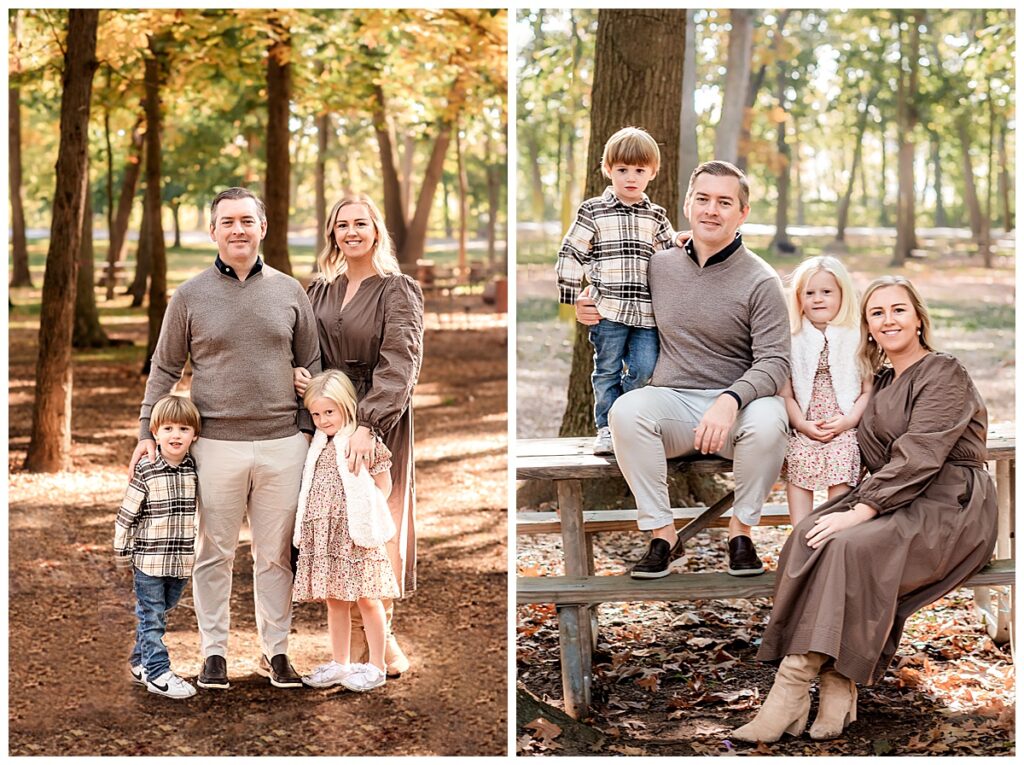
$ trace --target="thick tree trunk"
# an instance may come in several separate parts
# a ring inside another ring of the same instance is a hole
[[[686,39],[686,10],[648,9],[643,11],[599,10],[591,109],[590,138],[586,167],[588,171],[585,198],[599,195],[608,183],[600,173],[602,148],[606,140],[625,124],[642,125],[659,140],[662,148],[661,171],[647,189],[648,195],[667,210],[676,210],[679,191],[676,181],[679,165],[678,153],[685,49],[679,42]],[[577,325],[567,403],[560,430],[562,437],[594,434],[593,395],[590,380],[593,350],[584,327]]]
[[[100,323],[95,296],[94,265],[93,221],[91,197],[87,187],[85,198],[85,208],[83,214],[75,304],[75,318],[72,343],[74,348],[96,348],[110,346],[110,341]]]
[[[134,202],[135,193],[142,166],[142,151],[144,136],[142,128],[144,119],[141,115],[133,128],[131,143],[125,169],[116,213],[110,229],[107,263],[111,265],[121,261],[132,207]],[[113,299],[116,280],[116,275],[111,267],[106,274],[106,301]]]
[[[173,232],[173,239],[172,248],[181,248],[180,204],[180,202],[175,202],[171,204]]]
[[[270,21],[273,33],[268,53],[266,74],[268,118],[266,136],[266,179],[264,196],[267,212],[267,232],[264,242],[264,258],[268,265],[290,275],[292,271],[288,248],[289,200],[290,196],[289,107],[291,93],[290,58],[292,54],[290,32],[275,18]]]
[[[697,139],[697,118],[695,106],[696,73],[695,11],[690,9],[686,11],[686,30],[684,40],[685,58],[682,82],[682,100],[680,114],[680,141],[679,146],[680,168],[678,174],[678,198],[676,210],[676,220],[672,222],[674,227],[680,230],[690,229],[690,225],[684,213],[685,199],[691,174],[699,163]],[[737,120],[737,144],[739,139],[739,130],[743,121],[742,111]]]
[[[25,467],[29,472],[56,472],[70,468],[71,463],[72,341],[78,258],[87,187],[88,129],[92,83],[97,68],[96,45],[99,10],[94,9],[71,9],[68,16],[68,31],[63,66],[59,148],[55,174],[56,182],[53,200],[53,213],[43,286],[31,432]]]
[[[401,184],[395,160],[395,154],[386,116],[386,104],[383,88],[376,82],[373,87],[372,118],[374,130],[377,141],[381,167],[381,177],[384,202],[384,213],[387,226],[397,252],[401,253],[404,249],[407,236],[407,221],[402,203]]]
[[[166,250],[161,218],[161,174],[162,167],[161,144],[162,118],[160,96],[167,69],[166,37],[157,38],[150,36],[149,41],[150,55],[146,57],[144,84],[145,91],[146,141],[145,163],[146,186],[144,205],[149,222],[146,233],[151,261],[151,271],[148,313],[148,338],[146,355],[142,373],[148,375],[167,304],[167,269]]]
[[[33,287],[29,266],[25,220],[21,189],[22,182],[20,98],[19,88],[11,86],[9,90],[9,133],[8,137],[9,155],[9,188],[11,208],[12,254],[12,272],[11,287]]]
[[[328,150],[329,132],[331,122],[330,113],[324,112],[316,117],[317,135],[317,155],[315,167],[315,175],[316,217],[317,225],[314,246],[316,256],[326,247],[326,240],[324,234],[327,213],[326,182],[326,162]],[[317,262],[314,258],[314,273],[317,268]]]
[[[714,158],[735,163],[738,157],[740,133],[742,126],[745,103],[748,93],[752,59],[753,27],[755,11],[748,9],[730,9],[731,28],[728,45],[726,78],[723,91],[723,105],[720,119],[716,129]]]
[[[898,162],[897,235],[891,265],[897,267],[903,265],[916,245],[915,222],[914,144],[913,134],[918,118],[913,100],[917,95],[919,42],[917,17],[913,12],[906,17],[909,30],[909,41],[905,47],[902,41],[902,31],[898,28],[901,45],[900,68],[897,84],[897,104]],[[901,19],[903,12],[897,12],[897,19]]]

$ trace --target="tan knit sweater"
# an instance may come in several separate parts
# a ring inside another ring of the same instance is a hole
[[[296,434],[301,426],[312,431],[310,420],[294,390],[292,366],[304,366],[314,375],[320,371],[319,344],[312,309],[299,282],[267,265],[244,281],[222,274],[213,265],[180,286],[171,298],[163,321],[140,414],[140,438],[152,438],[149,430],[151,408],[179,379],[187,358],[192,362],[191,398],[202,416],[202,437],[231,441],[254,441],[284,438]]]

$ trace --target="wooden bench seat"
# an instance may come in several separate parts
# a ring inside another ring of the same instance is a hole
[[[748,577],[733,577],[724,572],[695,573],[689,572],[672,574],[660,579],[639,582],[626,575],[575,577],[518,577],[516,587],[517,605],[536,603],[552,603],[558,606],[583,605],[588,606],[611,602],[696,600],[771,597],[774,588],[776,572],[772,571],[760,576]],[[998,560],[993,562],[962,586],[971,587],[1010,585],[1014,583],[1015,568],[1013,560]]]
[[[583,511],[583,529],[585,533],[593,533],[619,531],[636,531],[637,509]],[[561,522],[557,511],[546,511],[530,512],[518,512],[515,517],[516,533],[521,535],[561,533]],[[790,521],[788,506],[784,504],[767,504],[763,505],[760,526],[775,526],[788,525]],[[700,507],[692,508],[672,508],[676,529],[682,528],[705,512],[708,508]],[[731,509],[709,523],[707,528],[726,528],[732,513]]]

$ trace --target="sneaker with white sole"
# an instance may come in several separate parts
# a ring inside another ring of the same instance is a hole
[[[613,455],[614,451],[610,428],[606,426],[598,429],[598,433],[594,441],[592,453],[595,455]]]
[[[340,683],[351,691],[364,692],[386,684],[386,673],[374,665],[369,663],[358,665],[352,665],[352,671]]]
[[[169,669],[158,677],[146,680],[146,686],[149,691],[156,694],[176,699],[188,698],[196,694],[196,689]]]
[[[142,686],[146,686],[146,671],[144,666],[140,664],[141,665],[129,665],[129,669],[133,684]]]
[[[303,684],[315,688],[328,688],[339,684],[353,671],[353,667],[359,665],[342,664],[332,660],[315,668],[310,674],[302,677]]]

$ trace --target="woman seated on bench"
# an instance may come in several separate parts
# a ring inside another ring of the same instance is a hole
[[[953,357],[933,350],[929,315],[918,292],[906,278],[888,275],[871,282],[861,302],[861,359],[876,373],[873,394],[857,434],[862,456],[872,474],[855,489],[824,504],[797,525],[781,553],[772,614],[757,657],[764,661],[781,661],[773,687],[754,720],[733,732],[732,738],[748,742],[778,740],[783,734],[802,735],[810,708],[809,684],[821,672],[819,710],[809,735],[815,739],[835,738],[856,718],[857,683],[871,684],[881,678],[897,649],[905,621],[912,613],[955,589],[989,562],[997,536],[997,508],[994,484],[986,470],[987,412],[983,401],[962,365]]]

